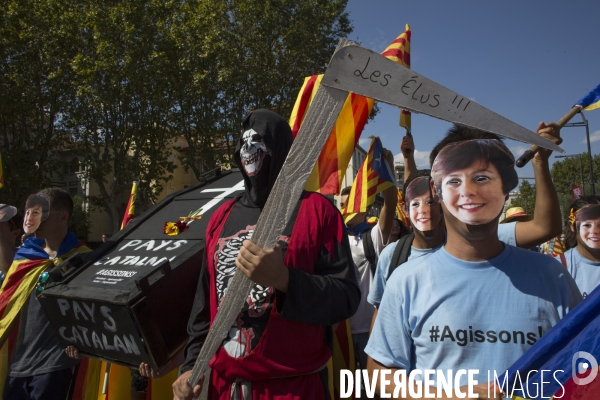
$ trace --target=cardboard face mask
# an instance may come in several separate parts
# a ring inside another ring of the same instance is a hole
[[[40,224],[48,218],[50,213],[50,204],[49,200],[46,196],[38,194],[34,194],[29,196],[26,202],[24,217],[23,227],[25,234],[33,234],[39,228]]]
[[[582,242],[591,249],[600,249],[600,204],[591,204],[583,207],[577,211],[575,222],[577,232]]]
[[[407,211],[413,227],[422,232],[434,230],[440,223],[442,216],[438,197],[432,195],[430,184],[430,178],[425,176],[413,179],[406,189],[405,197]]]
[[[486,224],[498,218],[503,208],[507,193],[517,186],[518,179],[514,166],[514,157],[501,141],[489,139],[483,140],[471,140],[452,143],[443,148],[437,156],[432,167],[432,176],[436,193],[452,215],[465,224],[472,225]]]

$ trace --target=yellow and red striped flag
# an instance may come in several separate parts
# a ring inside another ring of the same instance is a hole
[[[31,294],[35,289],[41,274],[53,265],[58,265],[64,260],[77,253],[81,254],[91,251],[70,232],[60,246],[61,252],[53,259],[49,259],[43,248],[37,242],[27,241],[18,250],[2,284],[0,291],[0,347],[2,348],[0,358],[0,388],[4,388],[10,355],[18,329],[20,311],[25,305]]]
[[[358,172],[357,176],[352,185],[345,208],[341,211],[346,222],[353,218],[356,213],[367,211],[368,206],[374,202],[376,194],[386,189],[395,185],[394,175],[388,163],[383,157],[383,146],[379,137],[373,137],[366,157]]]
[[[411,32],[410,27],[407,23],[405,32],[398,36],[382,53],[382,55],[402,65],[407,68],[410,68],[410,48]],[[405,128],[409,133],[411,130],[411,114],[409,111],[402,109],[400,115],[400,126]]]
[[[344,320],[337,325],[333,337],[333,345],[331,350],[332,356],[327,362],[329,395],[329,400],[341,399],[342,388],[340,382],[341,370],[355,370],[356,364],[353,344],[349,320]]]
[[[340,192],[342,180],[345,174],[347,166],[374,104],[374,100],[350,92],[332,130],[305,187],[309,191],[317,191],[323,194],[336,194]],[[323,75],[314,75],[305,79],[293,109],[290,121],[294,138],[299,130],[308,109],[318,89]],[[408,49],[410,41],[410,27],[406,25],[407,31],[399,36],[384,52],[390,52],[387,57],[403,65],[410,58]]]
[[[4,180],[2,164],[1,153],[0,156],[0,188],[3,188],[4,186]]]
[[[409,218],[405,213],[403,207],[404,202],[403,198],[403,194],[401,190],[399,188],[398,191],[398,201],[396,207],[396,214],[398,218],[406,227],[411,227]]]
[[[135,211],[135,204],[138,182],[134,180],[132,187],[130,197],[127,205],[121,226],[121,229],[125,228],[129,222],[133,219]]]

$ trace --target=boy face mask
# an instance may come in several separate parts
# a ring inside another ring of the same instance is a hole
[[[24,232],[28,234],[33,234],[39,228],[40,224],[48,218],[50,213],[50,202],[46,196],[38,194],[34,194],[29,196],[26,202],[24,217],[23,228]]]
[[[498,218],[503,208],[507,193],[517,185],[518,180],[514,166],[514,158],[508,149],[498,140],[470,140],[450,144],[442,149],[436,158],[432,167],[433,188],[444,204],[447,210],[458,220],[468,225],[477,225],[486,224]]]
[[[407,212],[414,228],[422,232],[432,231],[438,226],[442,218],[441,210],[438,197],[432,195],[430,184],[430,179],[427,177],[419,177],[412,180],[406,190],[405,197],[407,201],[406,204]]]
[[[576,214],[575,225],[578,235],[578,240],[591,249],[600,249],[600,205],[595,204],[593,205],[587,205],[578,210]]]

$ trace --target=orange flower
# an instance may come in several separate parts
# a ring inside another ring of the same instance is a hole
[[[166,222],[164,226],[163,233],[164,233],[170,236],[175,236],[179,234],[180,232],[179,227],[176,223],[172,222]]]

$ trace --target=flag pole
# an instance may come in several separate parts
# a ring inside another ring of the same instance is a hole
[[[517,159],[515,165],[520,168],[524,166],[533,158],[535,154],[540,148],[536,145],[532,145],[529,150],[525,151],[522,156]],[[576,105],[563,116],[557,123],[559,129],[565,126],[576,114],[581,112],[582,108],[580,105]],[[588,140],[588,150],[589,148],[589,138]]]

